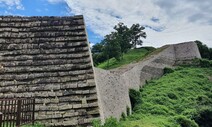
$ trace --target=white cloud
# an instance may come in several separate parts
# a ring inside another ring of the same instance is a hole
[[[91,49],[94,45],[94,43],[90,43],[90,44]]]
[[[168,43],[177,43],[187,41],[196,40],[200,40],[207,44],[208,46],[212,47],[212,35],[211,37],[212,29],[212,14],[211,16],[212,8],[212,0],[206,0],[202,1],[198,0],[180,0],[176,1],[160,0],[121,0],[123,1],[117,0],[65,0],[71,10],[71,13],[76,15],[83,14],[85,18],[87,26],[95,33],[101,36],[104,36],[112,31],[113,31],[113,26],[119,22],[123,22],[129,26],[130,26],[134,23],[139,23],[143,25],[152,27],[144,29],[147,33],[147,39],[144,39],[144,45],[161,46]],[[153,19],[160,19],[156,22],[151,19],[155,18]],[[159,32],[152,29],[163,30]]]
[[[22,4],[21,5],[21,0],[0,0],[0,2],[1,6],[5,6],[9,9],[12,9],[14,7],[19,10],[24,10],[24,8]]]
[[[47,0],[48,2],[54,4],[58,3],[65,2],[65,0]]]

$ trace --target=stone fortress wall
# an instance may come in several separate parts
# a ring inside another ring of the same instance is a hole
[[[99,112],[96,87],[94,79],[93,67],[91,61],[89,47],[86,34],[84,21],[82,16],[66,17],[33,17],[1,16],[0,19],[0,98],[26,98],[35,97],[36,106],[35,107],[35,119],[49,126],[89,126],[93,118],[99,118]]]
[[[145,60],[116,69],[108,71],[93,67],[89,46],[86,33],[84,21],[82,16],[64,17],[30,17],[8,16],[0,16],[0,98],[29,98],[34,97],[36,102],[35,109],[35,119],[49,126],[91,126],[91,121],[95,118],[100,118],[103,120],[111,116],[120,118],[122,112],[126,112],[127,106],[131,108],[130,100],[128,91],[131,87],[137,89],[143,85],[145,81],[154,78],[162,77],[164,67],[171,67],[177,63],[195,58],[201,58],[197,46],[194,42],[190,42],[173,45],[165,46],[164,50],[157,54],[149,56]]]
[[[150,80],[154,78],[160,78],[163,74],[163,69],[166,67],[172,67],[177,64],[181,61],[187,61],[196,58],[201,58],[197,45],[193,42],[188,42],[184,43],[181,43],[173,45],[164,46],[164,50],[157,54],[149,56],[149,57],[137,63],[125,66],[117,69],[111,70],[105,70],[97,68],[94,69],[97,88],[99,99],[101,113],[101,117],[103,120],[111,116],[116,116],[114,117],[120,118],[121,114],[126,112],[126,108],[129,107],[131,108],[129,93],[128,93],[130,88],[134,89],[138,89],[144,85],[146,81]]]

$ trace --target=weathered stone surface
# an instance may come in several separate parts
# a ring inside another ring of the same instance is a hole
[[[142,61],[134,64],[130,64],[124,67],[108,71],[96,68],[95,69],[95,77],[97,85],[98,96],[100,104],[99,104],[101,116],[103,120],[111,116],[119,118],[121,117],[122,112],[126,113],[126,108],[131,106],[128,92],[129,88],[138,89],[144,85],[148,81],[152,79],[161,77],[163,75],[163,71],[164,67],[172,67],[180,62],[190,60],[194,58],[201,58],[197,45],[193,42],[188,42],[186,43],[182,43],[173,45],[165,46],[163,51],[157,54],[150,56]],[[88,113],[95,113],[95,111],[92,111]]]
[[[96,87],[94,80],[93,66],[91,62],[90,51],[85,29],[83,17],[81,16],[67,17],[36,17],[0,16],[0,94],[0,98],[12,98],[17,97],[22,98],[35,97],[36,106],[35,107],[35,118],[41,122],[48,126],[91,126],[91,120],[99,117],[99,112],[97,94],[95,87]]]

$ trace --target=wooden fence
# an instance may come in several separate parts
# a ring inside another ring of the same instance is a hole
[[[22,125],[30,123],[34,124],[34,117],[35,103],[35,99],[33,98],[23,98],[25,99],[21,98],[23,99],[0,99],[0,127],[13,127],[17,126],[18,127]]]

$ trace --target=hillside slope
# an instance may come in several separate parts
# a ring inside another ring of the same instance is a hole
[[[119,126],[124,127],[184,127],[197,127],[198,122],[192,121],[195,119],[198,121],[199,117],[199,124],[204,124],[205,126],[202,125],[201,127],[208,127],[212,125],[208,121],[204,121],[205,119],[197,116],[200,115],[200,112],[209,111],[205,113],[211,114],[212,110],[212,68],[195,68],[187,67],[185,68],[179,68],[172,73],[165,75],[161,78],[157,80],[152,81],[145,85],[140,92],[141,96],[141,103],[137,104],[134,108],[134,113],[124,121],[120,122]],[[208,126],[205,125],[208,124]]]
[[[106,62],[101,63],[97,66],[98,68],[107,69],[111,69],[116,68],[121,66],[126,65],[130,63],[137,62],[141,60],[147,55],[154,51],[156,49],[152,47],[141,47],[143,48],[132,49],[128,51],[128,52],[123,55],[123,59],[122,59],[119,61],[114,58],[109,59],[109,61],[104,61]]]

